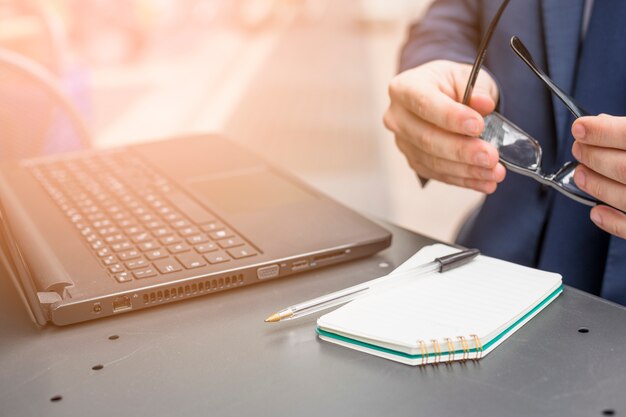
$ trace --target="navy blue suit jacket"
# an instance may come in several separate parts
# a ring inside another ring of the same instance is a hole
[[[459,244],[479,248],[486,254],[526,265],[560,272],[566,283],[626,305],[626,241],[600,231],[589,221],[589,208],[571,201],[525,177],[510,172],[495,194],[488,197],[476,218],[460,233]],[[584,2],[580,0],[513,0],[502,17],[487,54],[485,67],[494,77],[500,88],[499,111],[542,143],[545,171],[550,171],[565,160],[571,160],[571,148],[566,143],[572,121],[566,109],[513,53],[509,46],[510,36],[517,35],[525,43],[538,62],[563,89],[571,91],[574,87],[577,58],[579,50]],[[420,22],[412,26],[401,57],[401,71],[440,58],[472,64],[483,33],[502,0],[437,0]],[[594,113],[609,112],[604,109],[588,109]]]

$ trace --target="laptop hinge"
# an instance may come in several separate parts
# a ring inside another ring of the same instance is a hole
[[[50,320],[51,311],[51,307],[55,304],[62,301],[61,297],[58,293],[54,292],[37,292],[38,299],[43,310],[47,320]]]

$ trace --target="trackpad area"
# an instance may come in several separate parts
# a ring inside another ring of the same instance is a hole
[[[187,184],[191,191],[200,199],[205,199],[217,208],[227,213],[239,213],[261,211],[281,206],[301,203],[315,199],[317,197],[284,178],[269,170],[262,170],[257,172],[210,179],[204,178],[190,179]]]

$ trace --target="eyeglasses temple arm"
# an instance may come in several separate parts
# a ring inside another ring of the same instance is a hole
[[[531,70],[538,78],[544,82],[548,87],[565,105],[576,118],[578,118],[589,115],[574,99],[567,94],[557,85],[553,81],[546,73],[541,70],[534,60],[530,52],[521,40],[517,37],[513,36],[510,41],[510,46],[517,55]]]
[[[508,5],[510,0],[504,0],[491,21],[486,33],[483,37],[479,46],[478,52],[471,71],[467,86],[466,87],[463,99],[463,104],[468,105],[480,70],[493,34],[502,14]]]

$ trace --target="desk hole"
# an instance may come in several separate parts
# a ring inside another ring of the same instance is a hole
[[[95,371],[103,369],[104,366],[101,364],[99,364],[94,366],[93,365],[92,370],[97,370]]]
[[[614,416],[616,414],[614,409],[605,409],[604,411],[603,409],[602,415],[607,416]]]
[[[591,331],[587,328],[583,327],[581,328],[579,328],[578,331],[580,333],[588,333]]]
[[[114,334],[114,335],[109,336],[108,339],[111,340],[115,340],[119,339],[119,335]]]
[[[62,400],[62,396],[60,395],[56,395],[50,398],[51,403],[52,402],[57,402]]]

